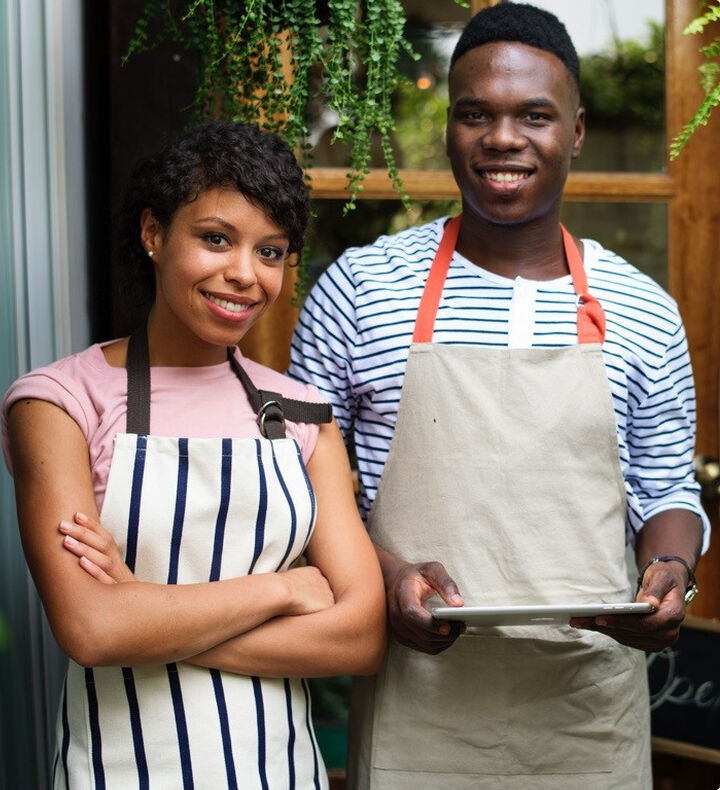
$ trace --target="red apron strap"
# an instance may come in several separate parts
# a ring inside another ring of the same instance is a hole
[[[418,310],[413,337],[413,343],[432,343],[435,320],[450,263],[455,249],[461,223],[462,216],[458,215],[446,224],[441,241],[430,269]],[[578,343],[603,343],[605,336],[605,315],[602,307],[597,299],[589,293],[584,265],[578,249],[572,237],[561,224],[564,249],[573,283],[578,298],[577,321]]]
[[[431,267],[424,289],[417,315],[413,337],[413,343],[428,343],[432,342],[435,320],[450,263],[455,249],[460,227],[462,216],[460,215],[450,220],[446,225],[442,238]]]
[[[604,311],[599,301],[589,293],[586,274],[582,258],[571,234],[561,225],[565,252],[575,291],[578,297],[577,320],[577,326],[578,344],[589,343],[603,343],[605,338],[606,321]]]

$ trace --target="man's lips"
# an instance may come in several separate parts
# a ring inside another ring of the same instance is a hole
[[[521,182],[527,178],[532,174],[532,170],[528,169],[523,169],[502,167],[482,168],[476,168],[476,170],[482,178],[500,184],[509,184]]]

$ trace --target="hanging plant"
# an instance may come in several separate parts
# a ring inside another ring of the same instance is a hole
[[[720,103],[720,64],[718,60],[720,56],[720,34],[708,45],[699,49],[705,58],[705,62],[698,69],[700,73],[701,84],[705,93],[705,98],[693,117],[673,140],[670,145],[670,160],[675,159],[698,128],[707,124],[712,112]],[[706,0],[705,5],[707,11],[692,21],[682,33],[687,34],[698,34],[703,32],[708,25],[720,23],[720,2],[712,2]]]
[[[349,147],[348,200],[345,210],[353,208],[369,166],[373,136],[378,136],[391,180],[404,202],[409,203],[399,177],[390,137],[394,127],[391,109],[391,96],[403,78],[395,66],[403,50],[413,57],[412,49],[403,35],[405,16],[400,0],[171,0],[147,0],[123,61],[168,39],[194,53],[198,60],[198,79],[193,106],[195,121],[220,117],[253,124],[278,133],[299,153],[302,165],[308,167],[311,135],[309,108],[316,99],[322,101],[337,118],[333,139]],[[467,6],[466,0],[454,0],[458,5]]]

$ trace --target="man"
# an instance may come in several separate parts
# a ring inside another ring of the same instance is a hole
[[[354,686],[349,786],[376,790],[422,788],[624,790],[651,787],[647,683],[643,650],[656,650],[674,642],[694,585],[693,571],[708,529],[693,477],[694,395],[685,335],[675,304],[657,285],[600,244],[566,235],[559,222],[561,199],[570,163],[580,152],[585,132],[577,54],[564,28],[553,15],[525,4],[505,3],[476,14],[459,40],[450,65],[447,151],[464,203],[461,219],[440,220],[347,252],[322,276],[307,300],[294,337],[292,375],[314,382],[330,399],[342,429],[354,433],[364,512],[383,567],[393,639],[378,678]],[[570,626],[517,626],[465,632],[460,624],[434,619],[424,607],[434,594],[450,605],[617,601],[651,601],[655,613],[574,620]],[[625,543],[633,546],[641,580],[637,592],[627,578]]]

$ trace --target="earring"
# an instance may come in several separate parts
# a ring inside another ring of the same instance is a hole
[[[148,250],[147,253],[150,258],[153,258],[154,254],[154,251],[152,250]]]

